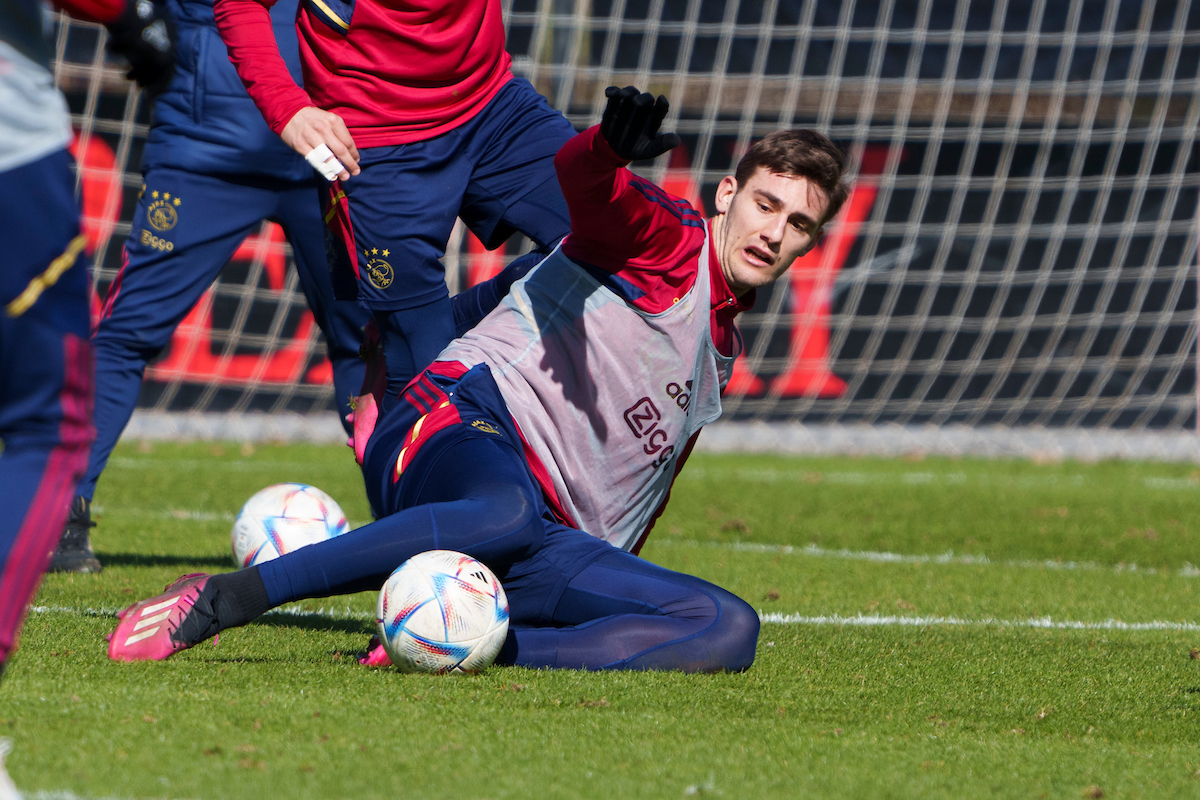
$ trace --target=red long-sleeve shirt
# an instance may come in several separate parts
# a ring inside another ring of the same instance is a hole
[[[710,273],[713,340],[719,351],[729,356],[734,351],[734,317],[755,304],[755,294],[752,290],[739,299],[729,287],[721,270],[714,247],[710,246],[707,266],[697,263],[703,243],[705,220],[688,203],[624,168],[628,163],[615,154],[596,126],[567,141],[554,160],[571,218],[571,231],[562,244],[563,253],[576,262],[596,266],[631,285],[641,296],[630,301],[640,309],[654,314],[666,310],[691,288],[701,267],[707,267]]]
[[[303,0],[296,20],[305,88],[297,87],[288,72],[272,33],[269,10],[276,0],[216,0],[214,7],[217,24],[239,75],[270,127],[278,134],[299,109],[315,105],[342,117],[358,147],[389,146],[433,138],[459,126],[477,114],[512,76],[504,36],[499,0]]]

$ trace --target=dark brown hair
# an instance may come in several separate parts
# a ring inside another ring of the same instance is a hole
[[[828,201],[828,206],[820,222],[821,226],[835,215],[848,197],[849,187],[842,179],[845,168],[845,156],[842,150],[822,133],[809,129],[792,129],[772,132],[753,145],[738,163],[734,176],[740,190],[760,166],[765,168],[769,173],[802,176],[823,191]]]

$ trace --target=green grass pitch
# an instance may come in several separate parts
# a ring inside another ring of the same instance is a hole
[[[677,484],[672,503],[642,555],[713,581],[748,599],[765,617],[755,666],[743,675],[600,674],[496,668],[470,678],[411,676],[360,667],[354,659],[371,633],[374,598],[366,594],[300,604],[159,664],[108,663],[103,642],[117,608],[156,592],[184,571],[230,569],[229,530],[234,513],[251,493],[275,481],[311,482],[338,498],[355,524],[369,518],[359,476],[344,447],[153,444],[121,446],[100,484],[94,542],[106,568],[100,576],[47,576],[0,691],[0,734],[15,741],[8,771],[29,797],[355,798],[1010,797],[1200,797],[1200,571],[1200,474],[1193,465],[695,456]]]

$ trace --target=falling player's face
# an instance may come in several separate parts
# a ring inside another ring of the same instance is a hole
[[[829,203],[825,193],[804,177],[770,172],[760,166],[743,185],[739,186],[733,176],[725,176],[716,191],[716,207],[719,215],[714,222],[714,242],[722,272],[734,294],[740,296],[753,289],[769,285],[783,274],[798,257],[808,252],[818,241],[822,231],[818,226]]]

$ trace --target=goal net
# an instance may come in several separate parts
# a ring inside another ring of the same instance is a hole
[[[580,129],[599,120],[604,86],[631,84],[669,97],[682,145],[658,163],[634,167],[711,214],[714,186],[755,139],[776,128],[811,126],[827,131],[851,155],[853,193],[819,245],[741,320],[747,347],[727,396],[728,419],[852,426],[965,426],[970,429],[1178,433],[1195,429],[1200,89],[1200,1],[1101,0],[505,0],[513,71],[529,80]],[[277,227],[269,225],[242,246],[216,286],[179,330],[163,359],[151,368],[140,404],[153,410],[311,412],[332,408],[329,371]],[[57,75],[74,112],[85,215],[101,294],[115,275],[139,184],[137,167],[150,116],[115,67],[103,62],[102,31],[73,21],[59,26]],[[460,228],[445,257],[451,289],[484,279],[529,245],[515,241],[490,254]]]

